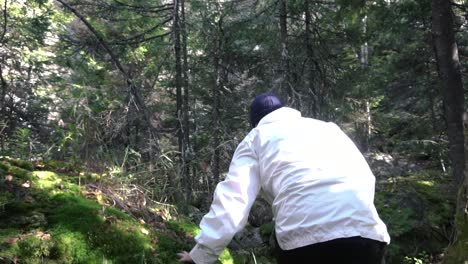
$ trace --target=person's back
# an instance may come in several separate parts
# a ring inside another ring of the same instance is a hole
[[[378,216],[373,204],[375,179],[364,158],[351,140],[334,124],[303,117],[294,109],[283,107],[266,116],[251,133],[252,147],[258,156],[261,187],[266,197],[271,203],[275,219],[277,240],[282,249],[287,250],[338,238],[359,236],[382,241],[388,240],[385,226]]]

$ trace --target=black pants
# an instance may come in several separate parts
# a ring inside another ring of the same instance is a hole
[[[386,243],[365,238],[359,237],[352,237],[348,238],[342,238],[310,245],[303,247],[290,250],[280,250],[278,257],[278,264],[284,264],[308,263],[313,264],[380,264],[385,263],[383,259],[386,247]]]

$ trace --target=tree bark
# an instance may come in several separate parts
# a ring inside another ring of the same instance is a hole
[[[288,102],[292,104],[294,100],[293,97],[293,92],[290,81],[290,70],[288,48],[288,40],[287,17],[287,9],[286,0],[279,0],[278,4],[279,12],[280,35],[281,51],[281,57],[280,68],[281,74],[280,91],[285,94]]]
[[[220,65],[222,46],[223,41],[222,32],[222,18],[219,18],[217,25],[213,61],[214,75],[213,92],[212,90],[213,98],[212,114],[213,126],[212,134],[213,138],[213,150],[212,167],[213,181],[212,186],[213,191],[215,186],[219,181],[220,167],[220,148],[219,150],[220,142],[220,113],[219,109],[220,105],[220,96],[221,80]]]
[[[182,88],[182,66],[181,43],[181,37],[180,4],[180,0],[174,0],[173,26],[174,40],[175,66],[176,76],[175,74],[176,97],[176,102],[177,130],[178,143],[179,157],[179,175],[177,182],[172,183],[175,188],[175,198],[179,203],[182,196],[185,201],[180,205],[185,212],[187,198],[184,192],[181,192],[178,186],[184,186],[184,182],[188,180],[186,176],[186,170],[185,137],[184,114]]]
[[[6,104],[6,97],[8,86],[3,74],[3,67],[4,59],[3,57],[0,66],[0,81],[2,92],[1,90],[0,107],[0,149],[3,153],[5,149],[5,140],[3,131],[6,129],[8,121],[7,119]],[[7,7],[7,0],[5,0],[3,8],[3,19],[2,32],[0,38],[0,46],[4,46],[8,20]]]
[[[450,3],[448,0],[432,0],[432,32],[439,77],[442,87],[445,116],[447,124],[447,132],[449,139],[449,155],[451,160],[454,179],[458,187],[464,181],[464,160],[465,158],[464,147],[463,123],[462,119],[464,103],[464,93],[457,45],[455,39],[453,19]]]
[[[468,207],[467,184],[465,168],[465,141],[463,123],[464,91],[458,54],[458,48],[455,39],[453,15],[450,1],[446,0],[432,0],[432,32],[438,72],[439,77],[442,87],[445,115],[447,126],[447,132],[449,140],[449,155],[452,165],[454,181],[458,189],[457,204],[457,209],[455,218],[456,228],[456,234],[453,242],[448,248],[444,263],[465,263],[468,259],[468,252],[465,247],[468,242],[468,215],[467,211]]]
[[[185,167],[184,165],[186,179],[182,182],[184,183],[183,187],[186,195],[189,200],[191,197],[191,187],[189,183],[191,182],[190,168],[191,164],[190,148],[190,127],[189,120],[190,116],[189,95],[190,90],[189,85],[189,79],[187,43],[187,33],[185,11],[185,0],[180,0],[181,6],[181,19],[182,47],[183,63],[182,67],[183,79],[183,115],[184,137],[184,152],[183,150]]]
[[[314,57],[313,59],[314,54],[312,45],[311,34],[311,26],[312,22],[311,15],[309,8],[309,1],[305,0],[304,3],[305,25],[305,35],[306,47],[308,67],[308,72],[309,92],[311,95],[310,99],[312,104],[312,117],[317,118],[318,116],[318,107],[316,97],[317,99],[317,92],[315,88],[314,67],[313,68],[314,62]]]

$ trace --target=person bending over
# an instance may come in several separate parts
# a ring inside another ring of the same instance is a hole
[[[234,154],[226,179],[217,185],[209,212],[204,216],[200,224],[201,232],[195,239],[197,243],[191,251],[178,253],[180,262],[214,263],[236,233],[246,225],[250,210],[260,190],[271,205],[274,218],[276,239],[281,251],[278,258],[278,263],[369,264],[382,263],[385,247],[391,241],[386,226],[379,217],[374,204],[375,178],[362,154],[348,136],[335,124],[301,116],[300,111],[284,106],[280,98],[271,92],[257,95],[250,106],[250,122],[253,128],[238,146]]]

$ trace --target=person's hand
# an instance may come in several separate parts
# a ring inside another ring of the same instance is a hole
[[[180,262],[189,263],[194,263],[188,252],[184,251],[183,251],[179,253],[177,253],[178,258],[179,256],[179,260]]]

